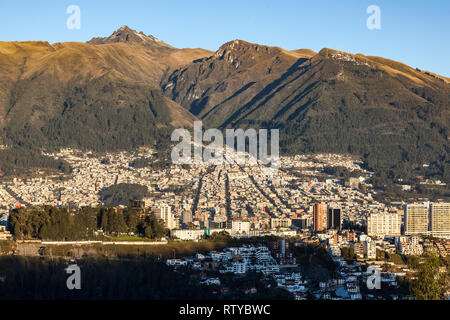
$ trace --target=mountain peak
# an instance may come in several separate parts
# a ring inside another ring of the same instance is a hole
[[[280,51],[280,49],[275,47],[270,47],[262,45],[256,44],[241,40],[235,39],[237,40],[230,41],[222,45],[216,52],[214,56],[219,59],[225,59],[225,58],[233,60],[233,56],[250,56],[254,58],[259,55],[264,54],[270,54],[271,50],[276,50]]]
[[[91,39],[88,43],[96,45],[104,44],[117,43],[140,43],[147,46],[154,47],[158,47],[173,48],[167,44],[155,37],[151,35],[146,35],[142,32],[137,32],[136,30],[132,29],[125,25],[115,31],[108,37],[100,38],[102,37],[95,37]]]
[[[256,49],[260,47],[264,47],[264,46],[247,42],[247,41],[237,39],[228,42],[224,44],[220,47],[218,51],[229,51],[233,50],[238,51],[246,50],[250,48]]]
[[[126,25],[123,26],[114,32],[126,31],[135,32],[136,32],[136,31],[130,28]]]

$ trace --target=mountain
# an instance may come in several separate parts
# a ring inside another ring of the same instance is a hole
[[[124,36],[124,32],[138,34],[125,26],[112,34],[104,44],[76,43],[57,43],[52,45],[47,42],[0,42],[0,122],[2,144],[12,145],[50,147],[71,146],[101,150],[130,148],[141,145],[154,143],[171,128],[183,126],[190,127],[195,117],[183,108],[163,94],[159,87],[160,80],[164,73],[197,59],[210,55],[210,51],[199,49],[176,49],[156,40],[152,37],[142,36],[142,42],[132,40],[130,36]],[[151,42],[165,51],[150,48]],[[123,37],[129,42],[114,42]]]
[[[190,127],[195,119],[202,119],[206,127],[279,128],[282,153],[317,152],[351,153],[363,157],[367,166],[391,178],[422,175],[450,181],[449,135],[450,125],[450,79],[429,72],[415,69],[393,60],[327,49],[316,52],[308,49],[288,50],[236,40],[224,44],[216,52],[200,49],[177,49],[153,37],[124,26],[108,37],[94,38],[86,43],[0,42],[0,139],[3,144],[32,148],[54,148],[72,146],[102,151],[133,148],[137,146],[166,143],[174,127]]]
[[[97,45],[101,44],[124,43],[138,43],[146,46],[151,48],[155,48],[176,49],[151,35],[146,35],[142,32],[138,32],[132,29],[131,30],[128,26],[124,26],[116,30],[111,36],[103,38],[95,37],[86,43]]]
[[[395,171],[392,175],[404,176],[416,169],[421,173],[424,164],[433,164],[427,172],[449,180],[450,85],[447,78],[415,69],[398,62],[378,57],[351,54],[330,49],[324,49],[317,53],[304,49],[292,51],[235,40],[224,45],[212,56],[195,61],[167,75],[162,84],[165,94],[199,117],[209,126],[223,128],[229,127],[238,128],[279,128],[282,151],[286,153],[313,152],[329,152],[357,154],[363,156],[369,168]]]
[[[239,40],[235,40],[225,44],[212,56],[194,61],[190,64],[171,73],[163,83],[162,87],[167,95],[190,111],[204,120],[210,126],[220,126],[237,110],[261,92],[271,83],[280,78],[288,69],[299,61],[305,61],[313,55],[312,51],[289,52],[280,48],[263,46],[254,44]]]

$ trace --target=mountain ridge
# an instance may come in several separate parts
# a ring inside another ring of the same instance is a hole
[[[160,137],[169,135],[170,128],[189,125],[197,118],[202,120],[206,127],[255,127],[280,128],[281,150],[286,153],[313,152],[341,152],[361,155],[370,168],[396,171],[415,170],[416,174],[436,175],[450,181],[449,157],[450,107],[450,88],[448,78],[412,67],[386,58],[356,54],[325,48],[317,52],[307,49],[289,50],[238,40],[229,41],[214,52],[201,49],[177,49],[153,37],[135,31],[125,26],[105,38],[94,38],[86,43],[70,42],[50,44],[46,42],[0,42],[0,125],[3,141],[11,144],[49,146],[54,147],[71,145],[100,149],[133,147],[156,142]],[[89,132],[89,137],[74,139],[74,132]],[[426,163],[433,164],[425,173],[420,167]],[[153,128],[148,134],[143,134],[149,125]],[[96,147],[95,139],[101,142]]]
[[[212,57],[204,58],[176,70],[167,76],[162,85],[164,93],[203,120],[206,126],[222,128],[279,128],[281,149],[284,153],[325,152],[358,154],[363,157],[369,168],[392,173],[395,177],[406,176],[406,170],[416,170],[417,176],[423,173],[422,164],[432,163],[433,170],[425,174],[435,174],[449,181],[450,87],[443,77],[424,72],[393,60],[344,52],[327,48],[298,58],[279,48],[257,45],[236,39],[221,46]]]
[[[152,47],[171,49],[175,49],[175,48],[166,43],[151,35],[145,35],[142,31],[138,32],[132,29],[127,26],[123,26],[115,31],[108,37],[95,37],[86,42],[95,45],[118,43],[123,42],[121,43],[133,42]]]
[[[167,47],[163,50],[154,50],[147,45],[132,41],[127,43],[117,42],[99,45],[77,42],[53,43],[42,42],[0,42],[0,68],[3,72],[0,78],[0,139],[3,144],[42,148],[65,146],[70,146],[103,150],[122,148],[132,148],[140,145],[157,143],[160,136],[165,136],[167,131],[175,127],[190,127],[196,118],[175,102],[164,96],[159,88],[160,79],[165,72],[210,54],[208,50],[196,49],[178,49]],[[129,129],[138,125],[137,130]]]

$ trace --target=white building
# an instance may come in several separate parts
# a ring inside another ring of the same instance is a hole
[[[409,255],[419,255],[423,254],[423,247],[420,243],[420,239],[415,236],[411,236],[413,237],[396,237],[395,240],[396,247],[399,249],[402,254]]]
[[[272,229],[281,228],[289,228],[292,224],[292,220],[289,218],[272,218],[270,222],[271,223],[271,227]]]
[[[366,258],[371,259],[376,259],[376,244],[371,238],[367,238],[364,243],[364,254]]]
[[[177,228],[177,222],[174,216],[171,211],[171,207],[167,205],[163,204],[159,209],[160,210],[159,214],[161,220],[162,219],[166,225],[164,226],[170,230]]]
[[[214,251],[210,253],[210,255],[212,260],[218,262],[228,261],[232,259],[232,255],[231,251],[221,252],[216,252]]]
[[[201,239],[204,235],[205,234],[204,230],[191,230],[186,229],[182,230],[171,230],[170,233],[172,237],[175,237],[181,240],[197,240]]]
[[[230,264],[226,265],[223,269],[219,270],[219,272],[224,273],[245,274],[247,272],[248,268],[248,266],[246,262],[233,262]]]
[[[367,231],[368,235],[373,236],[387,236],[385,235],[394,236],[399,236],[401,233],[401,216],[395,213],[371,213],[367,218]]]
[[[166,261],[166,265],[171,266],[185,266],[187,265],[187,261],[186,260],[176,259],[169,259]]]
[[[232,223],[232,231],[231,229],[232,235],[238,234],[241,235],[247,235],[250,233],[250,229],[251,225],[249,221],[233,220]]]

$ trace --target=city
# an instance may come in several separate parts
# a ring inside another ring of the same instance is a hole
[[[346,2],[327,0],[315,2],[298,0],[222,1],[182,0],[160,1],[16,1],[0,3],[0,214],[0,303],[4,310],[57,315],[86,315],[126,312],[128,317],[161,315],[168,319],[297,318],[311,314],[316,317],[381,317],[404,318],[423,308],[447,307],[450,300],[450,58],[449,1],[387,0]],[[58,305],[64,305],[61,314],[52,308]]]
[[[24,179],[16,178],[2,185],[2,239],[12,239],[13,235],[8,231],[9,211],[49,205],[65,208],[68,203],[71,210],[104,205],[101,192],[112,185],[127,184],[145,186],[150,193],[140,199],[129,199],[118,207],[126,211],[135,208],[153,213],[162,223],[167,231],[159,245],[167,243],[166,239],[176,242],[200,242],[216,238],[243,240],[257,239],[250,247],[224,248],[222,252],[197,253],[193,256],[167,260],[167,266],[188,266],[203,272],[197,281],[204,285],[216,285],[226,292],[227,287],[221,287],[220,274],[229,273],[238,277],[254,271],[274,280],[279,288],[284,288],[297,299],[365,300],[370,299],[408,299],[411,295],[399,292],[397,278],[414,278],[415,271],[408,263],[408,257],[419,257],[429,251],[447,262],[450,248],[450,203],[436,202],[384,204],[373,199],[373,187],[368,182],[372,173],[361,168],[361,162],[350,156],[334,154],[299,155],[292,157],[283,156],[280,160],[281,166],[277,174],[268,176],[255,165],[239,165],[234,163],[223,165],[200,164],[187,166],[168,163],[164,168],[155,168],[150,164],[158,162],[152,149],[143,148],[133,153],[125,152],[94,155],[67,148],[49,156],[66,160],[73,168],[73,173],[47,176],[41,171],[39,177]],[[331,275],[318,279],[311,279],[302,275],[301,266],[288,248],[314,245],[323,250],[335,266]],[[392,289],[389,293],[379,296],[364,287],[372,265],[380,271],[382,284]],[[117,245],[144,245],[144,234],[123,231],[108,241],[127,236],[128,241],[113,242]],[[102,241],[43,241],[40,245],[77,245],[88,246]],[[354,174],[345,180],[328,175],[329,168],[344,168]],[[277,239],[263,245],[257,243],[266,237]],[[215,272],[216,276],[207,278],[205,270]],[[442,266],[441,272],[448,273],[448,267]],[[145,166],[136,165],[140,161],[147,161]],[[98,229],[98,233],[103,234],[107,231]]]

